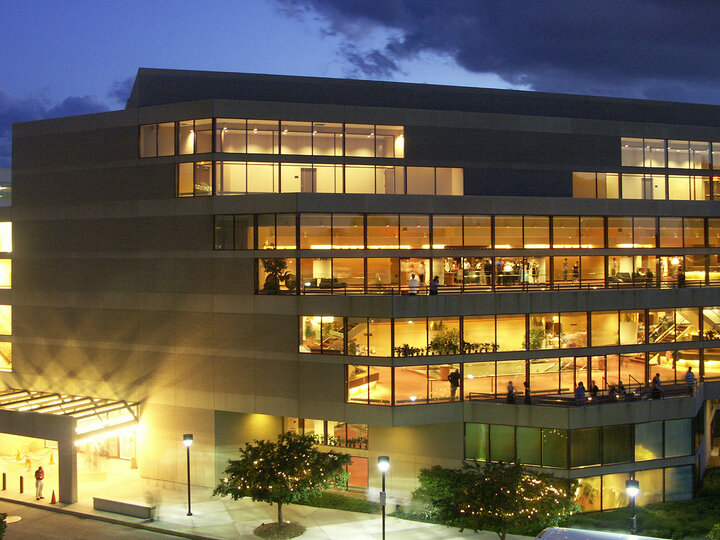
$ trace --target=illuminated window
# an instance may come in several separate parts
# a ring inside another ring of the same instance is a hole
[[[12,284],[12,277],[11,270],[12,264],[10,259],[0,259],[0,288],[10,288]]]
[[[8,305],[0,305],[0,335],[12,335],[12,306]]]
[[[0,252],[12,252],[12,222],[0,222]]]

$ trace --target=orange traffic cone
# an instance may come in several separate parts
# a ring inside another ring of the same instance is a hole
[[[54,465],[54,463],[53,454],[51,450],[50,453],[50,458],[49,465]]]
[[[56,504],[57,502],[55,494],[55,492],[53,489],[52,494],[52,495],[50,503],[52,504]]]

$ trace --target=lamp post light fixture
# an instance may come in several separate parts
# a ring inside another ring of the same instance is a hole
[[[637,517],[635,513],[635,498],[639,493],[639,481],[632,479],[627,480],[625,485],[627,494],[630,498],[631,527],[631,534],[636,534],[637,530]]]
[[[377,464],[382,476],[382,489],[380,495],[380,502],[382,509],[382,540],[385,540],[385,526],[386,504],[386,486],[385,482],[386,476],[386,471],[389,470],[390,464],[390,458],[387,456],[379,456]]]
[[[183,441],[182,441],[186,448],[187,452],[187,477],[188,499],[188,509],[187,516],[192,516],[191,507],[191,487],[190,464],[190,447],[193,443],[193,434],[184,434],[183,437]]]

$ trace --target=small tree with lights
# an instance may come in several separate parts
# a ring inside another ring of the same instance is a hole
[[[535,533],[545,527],[554,525],[580,509],[572,500],[573,489],[567,480],[558,478],[551,475],[530,472],[520,464],[496,463],[466,465],[467,477],[458,494],[458,510],[463,524],[476,532],[481,529],[493,531],[503,540],[509,531]]]
[[[257,440],[240,449],[240,460],[228,460],[228,466],[224,472],[225,476],[214,490],[213,495],[230,496],[234,501],[249,496],[252,500],[278,504],[278,514],[277,529],[281,529],[284,525],[282,514],[283,505],[302,502],[310,497],[319,495],[323,490],[333,485],[344,485],[348,479],[348,473],[344,470],[352,458],[348,455],[331,451],[323,452],[315,448],[316,438],[310,435],[297,435],[287,433],[278,436],[277,442]]]
[[[464,465],[462,469],[445,469],[438,467],[421,471],[420,480],[421,485],[412,496],[430,504],[429,516],[447,525],[475,531],[483,530],[494,531],[503,540],[508,532],[534,535],[545,527],[556,525],[566,517],[580,510],[572,498],[574,485],[564,479],[557,478],[551,475],[532,472],[517,464],[502,463],[495,463]]]

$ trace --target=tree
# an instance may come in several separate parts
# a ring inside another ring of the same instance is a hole
[[[277,442],[258,440],[239,449],[241,459],[228,461],[228,466],[224,472],[225,476],[214,490],[213,495],[230,496],[234,501],[248,496],[254,501],[261,501],[271,504],[276,503],[278,507],[278,528],[283,526],[282,505],[301,502],[312,496],[316,496],[331,485],[344,484],[349,477],[345,469],[352,459],[349,455],[331,451],[323,452],[315,448],[316,438],[310,435],[297,435],[286,433],[278,436]]]
[[[483,466],[476,464],[471,465],[465,464],[462,469],[444,469],[440,467],[421,471],[420,480],[421,486],[412,495],[431,504],[432,511],[428,515],[447,525],[475,531],[484,530],[494,531],[503,540],[509,531],[521,534],[535,534],[545,527],[555,525],[567,516],[580,510],[572,500],[572,483],[546,474],[533,473],[518,464],[488,463]]]

